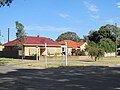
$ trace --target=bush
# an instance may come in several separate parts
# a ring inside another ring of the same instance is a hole
[[[99,58],[104,57],[104,49],[99,47],[99,45],[98,45],[93,42],[89,43],[86,47],[87,52],[88,50],[88,55],[90,55],[92,59],[93,57],[95,61],[101,59]]]

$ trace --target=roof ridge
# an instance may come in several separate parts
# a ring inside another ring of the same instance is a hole
[[[25,36],[28,37],[44,37],[42,36]],[[45,36],[44,38],[46,38]]]
[[[44,44],[45,42],[49,44],[50,45],[61,45],[59,43],[55,41],[50,38],[44,37],[30,36],[26,36],[26,38],[25,42],[22,43],[25,44]],[[12,46],[18,43],[18,39],[15,39],[15,40],[8,42],[2,45],[7,46]]]

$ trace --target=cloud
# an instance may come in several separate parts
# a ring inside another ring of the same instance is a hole
[[[97,19],[101,17],[97,15],[91,15],[92,18]]]
[[[37,25],[39,26],[25,26],[25,29],[28,30],[33,30],[46,31],[54,31],[52,32],[59,31],[72,31],[73,29],[69,27],[60,27],[48,26],[41,26]]]
[[[115,21],[113,19],[109,19],[109,20],[104,21],[108,23],[113,23]]]
[[[69,14],[61,13],[58,15],[63,18],[69,18],[71,16]]]
[[[116,2],[117,8],[120,8],[120,2],[118,2],[117,4]]]
[[[117,20],[120,20],[120,17],[116,17]]]
[[[87,8],[89,13],[92,18],[97,19],[101,17],[98,15],[99,10],[97,6],[89,1],[85,1],[83,2],[86,7]]]
[[[98,12],[99,11],[98,7],[90,2],[86,1],[84,3],[87,8],[90,12]]]

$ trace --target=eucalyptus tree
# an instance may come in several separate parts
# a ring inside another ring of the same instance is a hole
[[[4,5],[10,6],[10,4],[14,1],[12,0],[0,0],[0,7],[4,6],[2,7],[6,6]]]
[[[26,38],[26,34],[24,29],[24,25],[21,23],[17,21],[15,22],[17,31],[16,36],[18,41],[19,41],[17,45],[18,48],[22,50],[22,59],[24,56],[23,43],[24,43]]]

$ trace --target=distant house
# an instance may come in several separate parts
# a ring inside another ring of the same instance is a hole
[[[70,40],[65,40],[58,42],[62,45],[65,45],[63,44],[67,43],[68,50],[68,54],[71,55],[74,50],[77,51],[77,50],[80,51],[85,51],[85,45],[87,45],[87,43],[85,42],[77,42]]]
[[[0,44],[0,51],[3,51],[4,46],[1,46]]]
[[[61,45],[57,42],[56,42],[49,38],[37,36],[28,36],[26,37],[24,42],[22,42],[24,55],[27,56],[34,56],[36,54],[36,50],[38,50],[39,55],[45,55],[45,42],[47,45],[47,54],[50,55],[61,54],[62,52]],[[17,48],[17,44],[19,44],[19,40],[17,39],[14,40],[4,44],[3,47],[4,45],[4,50],[3,50],[5,55],[9,57],[13,57],[16,56],[16,57],[20,55],[21,55],[20,52],[21,51]]]
[[[119,57],[120,55],[120,48],[118,48],[117,50],[118,52]]]

